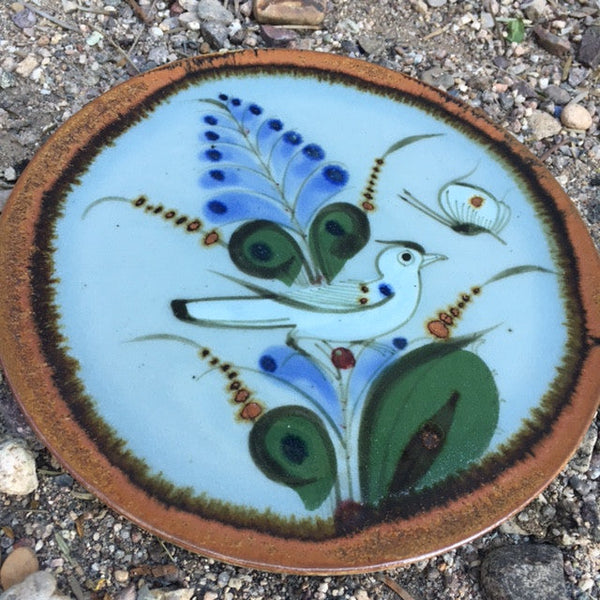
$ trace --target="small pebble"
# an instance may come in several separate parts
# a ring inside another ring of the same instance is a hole
[[[566,128],[585,131],[592,126],[592,117],[586,108],[578,104],[567,104],[564,108],[561,114],[561,121]]]
[[[543,111],[535,110],[529,119],[529,123],[533,137],[538,140],[544,139],[558,134],[561,129],[561,125],[559,121],[549,114]]]

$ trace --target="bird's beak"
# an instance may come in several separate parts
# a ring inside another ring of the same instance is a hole
[[[439,254],[424,254],[423,257],[421,264],[421,268],[423,268],[439,260],[447,260],[448,258],[447,256]]]

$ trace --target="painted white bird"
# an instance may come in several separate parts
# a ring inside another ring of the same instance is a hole
[[[174,315],[184,321],[207,327],[253,329],[289,328],[288,345],[300,348],[302,339],[350,344],[371,341],[395,330],[411,318],[419,302],[421,292],[420,269],[446,257],[438,254],[427,254],[420,244],[405,241],[383,242],[387,247],[379,253],[376,261],[378,277],[368,282],[350,281],[301,287],[296,285],[283,289],[283,285],[274,290],[254,283],[224,275],[227,279],[237,282],[253,295],[212,297],[197,299],[177,299],[170,302]]]

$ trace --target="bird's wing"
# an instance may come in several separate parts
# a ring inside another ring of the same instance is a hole
[[[260,285],[230,276],[221,274],[222,276],[243,286],[263,299],[270,299],[282,305],[301,310],[313,312],[344,312],[363,309],[365,305],[372,306],[386,301],[386,299],[377,297],[373,292],[377,285],[366,286],[357,281],[348,281],[331,284],[324,284],[309,286],[290,286],[290,287],[274,284],[272,290]]]

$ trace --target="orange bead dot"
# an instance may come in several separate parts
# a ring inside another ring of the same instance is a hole
[[[370,211],[374,210],[375,207],[374,206],[371,202],[366,201],[362,203],[362,206],[364,210]]]
[[[215,243],[219,240],[219,236],[217,232],[213,231],[208,233],[205,237],[203,241],[204,245],[209,246]]]
[[[438,320],[432,320],[427,324],[427,328],[430,334],[440,339],[446,339],[449,337],[450,333],[446,325],[442,321]]]
[[[245,389],[242,389],[238,390],[233,400],[237,403],[243,403],[247,401],[250,395],[249,391]]]
[[[261,414],[263,409],[258,403],[254,402],[249,402],[251,403],[246,404],[239,415],[244,419],[249,420],[253,420],[257,418]]]

